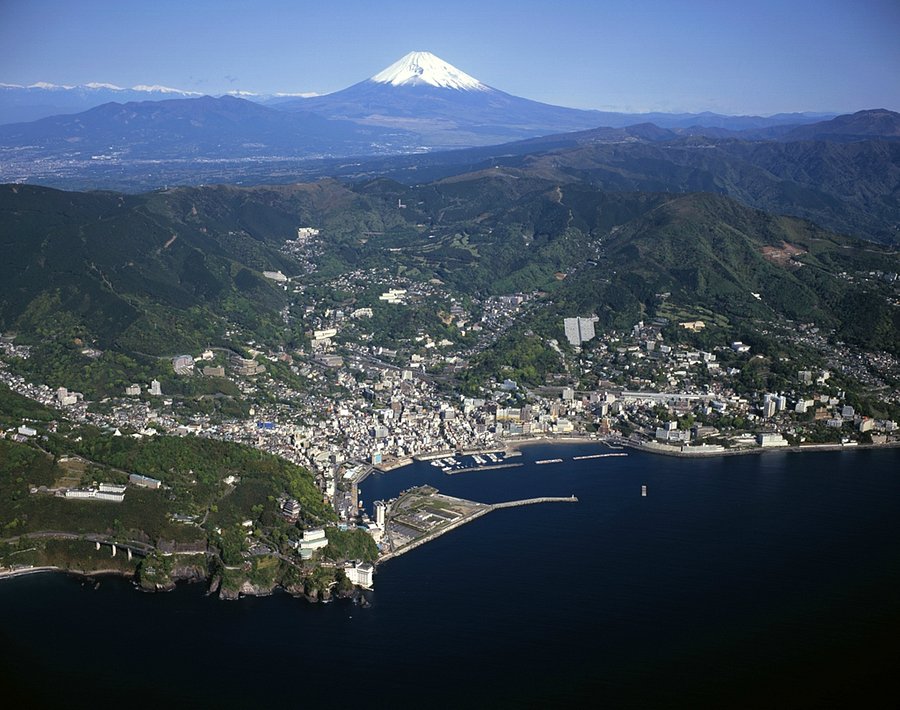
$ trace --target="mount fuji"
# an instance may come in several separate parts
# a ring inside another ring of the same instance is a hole
[[[553,106],[517,97],[489,86],[429,52],[415,50],[368,79],[334,93],[309,98],[284,100],[270,105],[285,110],[309,111],[331,118],[339,118],[363,124],[405,130],[418,135],[423,145],[433,148],[487,145],[552,133],[580,130],[602,125],[602,113]]]
[[[650,122],[665,128],[685,128],[698,125],[735,130],[743,130],[783,124],[801,124],[820,119],[799,114],[788,114],[767,118],[710,114],[671,114],[659,113],[629,114],[575,109],[551,105],[515,96],[487,85],[431,53],[415,50],[366,80],[334,93],[308,98],[294,98],[268,103],[280,109],[314,112],[329,118],[349,120],[360,124],[403,130],[417,135],[424,147],[436,148],[490,145],[551,134],[579,131],[603,126],[617,128]]]

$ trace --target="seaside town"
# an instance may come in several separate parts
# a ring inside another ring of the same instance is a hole
[[[164,392],[159,380],[127,386],[119,398],[108,398],[100,408],[77,392],[24,381],[0,362],[0,381],[13,391],[61,411],[71,421],[95,425],[125,436],[142,437],[161,433],[215,438],[252,445],[313,470],[325,495],[333,500],[346,483],[368,467],[386,470],[408,463],[413,456],[496,449],[519,440],[541,437],[604,437],[665,453],[702,454],[807,444],[884,444],[897,440],[897,422],[858,414],[832,384],[834,373],[849,375],[871,387],[878,387],[896,404],[900,394],[886,386],[882,378],[898,376],[900,365],[895,358],[832,348],[816,327],[790,324],[777,336],[828,353],[828,369],[797,370],[788,391],[743,393],[736,385],[743,367],[753,366],[752,347],[740,342],[723,343],[707,351],[665,342],[662,333],[664,319],[636,324],[631,332],[596,336],[591,317],[566,318],[560,327],[573,351],[571,366],[581,373],[598,373],[595,387],[585,392],[574,382],[526,389],[508,378],[472,397],[450,392],[432,372],[436,365],[457,366],[479,349],[477,345],[455,350],[423,333],[416,336],[421,345],[404,366],[397,366],[398,352],[360,342],[333,343],[342,323],[367,317],[364,310],[347,314],[326,310],[315,320],[324,326],[312,332],[310,353],[265,352],[249,341],[250,359],[219,349],[172,357],[171,370],[178,377],[228,378],[252,404],[247,419],[217,420],[208,415],[179,415],[175,399]],[[514,323],[530,296],[518,294],[488,300],[480,322],[468,327],[494,338]],[[266,364],[284,362],[305,387],[301,390],[268,374]],[[4,359],[29,358],[29,349],[6,337],[0,345]],[[37,434],[27,421],[4,435],[24,440]],[[384,300],[400,304],[411,289],[388,290]],[[819,424],[835,434],[822,442],[809,435]],[[684,329],[702,329],[703,321],[681,322]],[[454,316],[465,327],[467,315],[457,307]],[[558,341],[549,342],[562,355]],[[593,344],[590,355],[581,348]]]
[[[561,364],[537,386],[500,373],[473,387],[462,382],[472,363],[506,334],[520,329],[527,315],[548,299],[545,292],[515,293],[480,299],[455,295],[439,281],[414,281],[376,269],[351,271],[312,289],[276,271],[262,276],[293,299],[281,314],[285,324],[303,328],[307,342],[294,350],[264,345],[236,325],[225,336],[241,347],[210,347],[194,353],[177,353],[160,360],[159,379],[126,385],[119,394],[92,401],[67,387],[31,382],[16,371],[33,353],[10,333],[0,338],[0,382],[13,392],[59,412],[61,421],[96,427],[114,437],[190,436],[245,444],[310,470],[324,501],[334,510],[341,525],[359,527],[373,536],[383,560],[487,511],[474,503],[435,498],[436,490],[418,499],[418,526],[411,523],[409,502],[377,505],[371,518],[359,500],[358,486],[372,471],[389,471],[418,459],[431,460],[445,472],[510,466],[519,446],[534,441],[590,441],[619,449],[626,447],[679,456],[718,456],[778,449],[831,448],[895,444],[900,438],[896,421],[856,410],[860,390],[893,408],[900,405],[900,361],[886,353],[869,353],[841,343],[812,324],[778,320],[761,325],[759,333],[799,355],[772,360],[742,341],[709,342],[701,349],[689,340],[717,322],[717,315],[707,312],[688,318],[661,295],[660,314],[625,331],[598,332],[596,316],[573,314],[558,319],[556,338],[543,338],[541,343]],[[240,405],[240,416],[185,407],[186,396],[168,392],[165,383],[195,381],[210,381]],[[303,228],[283,248],[309,272],[315,271],[317,229]],[[56,495],[99,501],[123,501],[126,485],[101,484],[55,490]],[[24,419],[0,436],[40,446],[42,427]],[[328,543],[323,528],[305,530],[295,549],[306,560]],[[378,332],[395,319],[408,320],[423,313],[436,314],[407,337]],[[356,561],[346,575],[356,584],[370,588],[372,567]],[[285,518],[296,521],[300,505],[287,494],[278,502]],[[133,474],[128,485],[159,488],[161,481]],[[761,374],[777,373],[778,389],[758,389]],[[102,357],[104,352],[88,344],[80,352],[86,362]],[[335,294],[340,294],[353,307],[335,307]],[[249,546],[272,551],[248,538]],[[42,425],[54,433],[58,421]]]

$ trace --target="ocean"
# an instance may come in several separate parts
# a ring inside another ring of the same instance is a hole
[[[631,451],[626,457],[573,461],[574,456],[609,451],[592,443],[525,447],[521,467],[448,476],[426,462],[369,478],[360,487],[365,506],[414,485],[429,483],[447,494],[489,503],[540,496],[578,496],[580,502],[544,504],[495,511],[379,567],[368,609],[345,601],[315,605],[282,594],[228,603],[206,595],[201,585],[186,585],[169,594],[141,594],[125,579],[101,578],[99,584],[64,575],[42,574],[0,582],[0,697],[17,698],[14,707],[105,706],[113,699],[124,706],[295,707],[355,704],[372,707],[566,707],[584,704],[613,707],[838,707],[894,704],[900,612],[900,449],[683,459]],[[564,463],[535,465],[534,460],[564,458]]]

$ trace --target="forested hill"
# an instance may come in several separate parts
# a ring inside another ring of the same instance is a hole
[[[311,184],[249,188],[220,187],[182,188],[132,196],[109,193],[69,193],[27,186],[0,186],[0,238],[6,258],[0,264],[0,330],[17,330],[24,339],[90,342],[128,352],[162,354],[224,340],[227,329],[255,335],[260,341],[291,346],[303,340],[289,313],[303,306],[301,287],[324,282],[351,270],[376,268],[424,282],[437,279],[451,295],[476,296],[542,289],[554,296],[545,312],[549,319],[574,310],[599,313],[607,323],[621,325],[653,310],[657,293],[671,292],[681,301],[748,318],[771,314],[835,325],[851,336],[898,351],[896,310],[878,287],[843,276],[865,270],[900,271],[895,251],[831,234],[805,221],[770,215],[719,194],[605,191],[586,181],[562,182],[539,170],[492,168],[413,187],[382,179],[351,186],[327,180]],[[302,225],[322,230],[308,254],[284,249]],[[280,271],[293,280],[288,287],[262,277],[262,271]]]

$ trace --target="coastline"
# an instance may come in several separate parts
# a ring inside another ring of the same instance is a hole
[[[605,440],[583,435],[566,437],[533,437],[525,439],[507,439],[500,441],[497,445],[478,449],[446,450],[416,453],[409,456],[374,466],[373,470],[383,474],[404,468],[418,462],[447,457],[482,455],[492,453],[503,453],[508,456],[524,447],[533,445],[553,443],[566,444],[600,443],[608,445]],[[466,468],[452,473],[469,472],[497,468],[496,464]]]
[[[0,570],[0,581],[9,579],[37,574],[50,573],[54,572],[86,578],[90,578],[98,576],[119,576],[128,579],[133,579],[135,575],[121,570],[111,569],[101,569],[89,571],[76,569],[71,569],[54,566],[29,567],[17,569]]]
[[[795,446],[761,447],[757,446],[738,449],[694,450],[684,450],[662,445],[655,445],[651,442],[640,443],[627,439],[607,437],[603,438],[585,435],[561,436],[532,437],[520,439],[504,439],[499,446],[482,449],[468,449],[464,451],[449,451],[417,453],[382,466],[377,466],[373,469],[383,474],[409,466],[419,461],[427,461],[437,458],[503,452],[509,454],[530,446],[545,445],[560,445],[599,444],[611,449],[625,448],[646,453],[685,458],[708,458],[720,456],[758,455],[773,452],[806,453],[829,451],[878,450],[900,447],[900,441],[888,442],[881,444],[810,444]],[[468,467],[457,472],[476,472],[480,470],[489,470],[497,466]]]
[[[709,458],[721,456],[759,455],[774,452],[799,453],[831,452],[842,451],[850,452],[858,450],[876,450],[896,448],[900,447],[900,441],[877,444],[857,444],[849,446],[841,444],[814,444],[794,446],[761,447],[757,446],[738,449],[726,449],[711,451],[694,451],[678,449],[662,445],[656,446],[650,446],[626,440],[617,440],[615,445],[638,451],[666,456],[685,458]]]

